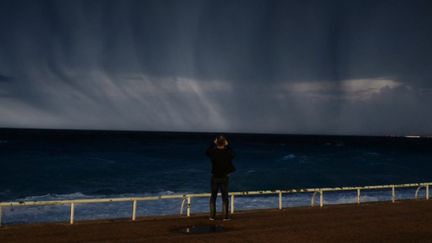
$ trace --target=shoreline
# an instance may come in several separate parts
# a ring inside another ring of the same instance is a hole
[[[209,221],[206,214],[197,214],[190,217],[170,216],[142,217],[133,222],[129,219],[102,220],[92,221],[79,221],[72,225],[65,223],[52,223],[16,225],[5,225],[0,228],[0,242],[135,242],[239,242],[243,241],[254,242],[396,242],[428,242],[432,237],[432,200],[409,200],[405,201],[364,203],[359,205],[349,204],[325,206],[321,208],[317,207],[305,207],[277,209],[268,209],[249,211],[240,211],[232,215],[233,220],[226,222],[220,220]],[[224,232],[201,234],[181,234],[180,229],[194,225],[203,226],[224,226]]]

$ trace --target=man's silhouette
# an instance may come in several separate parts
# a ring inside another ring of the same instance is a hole
[[[211,189],[210,206],[210,220],[214,220],[216,215],[216,200],[218,191],[220,190],[222,195],[223,207],[223,214],[224,220],[230,220],[230,217],[228,209],[229,202],[228,195],[228,189],[229,179],[228,174],[234,172],[235,168],[232,162],[235,156],[234,152],[232,150],[228,145],[229,144],[227,140],[224,136],[220,135],[215,139],[207,150],[206,155],[210,158],[212,165]]]

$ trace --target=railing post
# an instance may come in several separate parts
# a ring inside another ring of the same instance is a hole
[[[70,210],[70,224],[74,224],[74,203],[71,203]]]
[[[234,194],[232,194],[231,197],[231,214],[234,213]]]
[[[2,208],[0,205],[0,228],[2,225]]]
[[[415,199],[418,199],[418,194],[421,187],[422,186],[418,186],[418,188],[416,190],[415,195]]]
[[[136,212],[137,204],[137,200],[133,200],[132,211],[132,221],[135,221],[136,219]]]
[[[392,189],[392,203],[396,202],[395,201],[396,196],[395,193],[395,187],[393,184]]]
[[[189,217],[191,212],[191,198],[189,195],[187,198],[187,217]]]
[[[426,187],[426,200],[429,200],[429,184],[427,184]]]
[[[282,208],[282,193],[280,190],[278,194],[279,194],[278,207],[280,211]]]
[[[360,204],[360,188],[358,188],[357,191],[357,204]]]
[[[183,199],[181,204],[180,215],[183,215],[184,205],[184,204],[186,200],[185,196],[183,196]]]
[[[323,190],[320,190],[320,207],[323,207],[324,203],[323,202]]]
[[[311,202],[311,207],[314,207],[315,205],[315,197],[318,192],[319,191],[314,191],[312,195]]]

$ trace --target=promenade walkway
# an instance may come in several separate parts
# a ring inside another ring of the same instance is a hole
[[[0,242],[10,243],[19,242],[160,242],[293,242],[432,242],[432,200],[410,200],[406,201],[387,202],[324,206],[323,208],[315,207],[290,208],[239,212],[233,215],[233,221],[223,222],[221,220],[209,221],[207,215],[193,215],[189,218],[183,217],[173,217],[139,218],[133,222],[129,219],[117,220],[77,222],[73,225],[66,223],[60,223],[25,225],[13,225],[0,228]],[[226,231],[218,233],[193,235],[181,233],[179,229],[194,225],[204,226],[209,225],[222,225]]]

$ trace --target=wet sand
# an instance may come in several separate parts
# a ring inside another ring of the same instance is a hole
[[[240,212],[233,215],[233,221],[223,222],[221,220],[209,221],[206,215],[196,215],[189,218],[181,217],[171,217],[141,218],[134,222],[127,220],[95,221],[79,222],[71,226],[66,223],[3,226],[0,230],[0,242],[4,243],[23,242],[274,242],[432,242],[432,201],[418,200],[420,201],[402,201],[353,205],[335,205],[322,207],[289,208],[281,210],[265,210]],[[194,225],[206,226],[211,225],[220,225],[224,227],[224,232],[191,235],[179,232],[179,229]]]

